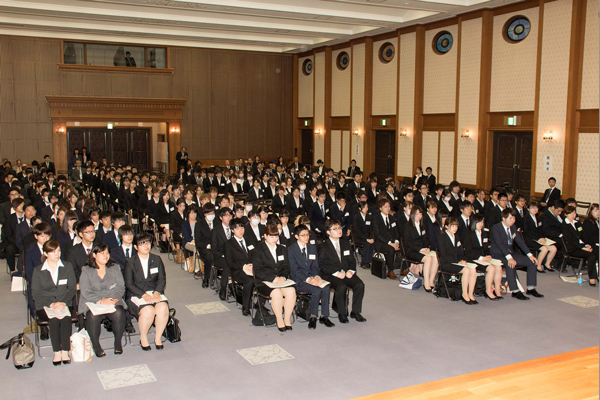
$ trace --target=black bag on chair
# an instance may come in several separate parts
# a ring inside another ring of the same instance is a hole
[[[308,321],[309,320],[311,315],[310,310],[310,297],[306,295],[298,295],[296,305],[296,313],[298,317],[303,319],[304,320]]]
[[[481,275],[483,276],[477,276],[476,283],[474,290],[474,296],[483,297],[486,293],[486,289],[485,276]],[[462,293],[461,291],[461,295],[462,297]]]
[[[371,266],[371,274],[381,279],[387,279],[387,269],[385,257],[382,253],[375,252],[372,259]]]
[[[175,317],[176,311],[174,308],[170,308],[169,313],[169,319],[167,323],[165,331],[164,330],[163,335],[169,342],[174,343],[181,341],[181,331],[179,327],[179,321]]]
[[[441,275],[442,280],[438,278],[435,293],[436,297],[441,297],[448,298],[453,301],[458,301],[462,299],[462,285],[460,279],[452,280],[452,277],[448,277],[442,273]],[[444,281],[442,279],[446,279],[446,285],[444,285]],[[445,290],[447,286],[447,291]]]

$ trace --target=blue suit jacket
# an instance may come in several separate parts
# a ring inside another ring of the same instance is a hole
[[[41,265],[41,257],[42,255],[36,241],[36,243],[32,246],[26,250],[24,258],[25,274],[28,282],[31,282],[32,277],[35,267]]]
[[[118,246],[115,248],[110,250],[110,254],[111,258],[115,263],[119,264],[122,272],[123,272],[127,261],[127,259],[125,256],[124,250],[123,250],[122,246]],[[134,246],[132,246],[132,250],[130,256],[130,258],[136,256],[137,252]]]
[[[522,250],[524,254],[532,253],[527,246],[519,233],[517,233],[517,229],[515,225],[513,225],[509,228],[512,236],[512,246],[509,246],[508,241],[508,237],[502,222],[492,225],[490,232],[491,240],[491,248],[490,252],[493,258],[505,260],[507,255],[511,255],[511,257],[515,255],[515,251],[514,246],[517,245]]]
[[[194,240],[193,237],[190,224],[189,221],[184,221],[182,225],[182,227],[183,245],[184,245]]]
[[[288,247],[288,260],[290,267],[290,273],[291,279],[297,283],[305,282],[308,277],[313,277],[319,275],[320,271],[318,261],[317,249],[315,245],[307,244],[307,253],[308,259],[306,262],[303,256],[298,242],[296,242]]]
[[[111,251],[117,247],[119,247],[119,243],[117,239],[116,234],[113,229],[102,236],[102,242],[108,246],[110,251]]]

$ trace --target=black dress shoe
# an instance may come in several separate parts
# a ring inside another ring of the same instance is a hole
[[[245,316],[250,316],[251,314],[250,310],[248,309],[242,309],[242,315]]]
[[[431,287],[429,290],[427,289],[423,286],[424,290],[428,293],[431,293],[433,289]]]
[[[136,332],[135,328],[131,322],[130,320],[129,322],[126,326],[125,330],[126,332],[131,334]]]
[[[530,289],[532,290],[527,290],[527,294],[537,298],[542,298],[545,296],[539,293],[538,293],[536,289]]]
[[[150,351],[151,349],[150,345],[146,346],[141,345],[141,341],[140,344],[140,345],[143,351]]]
[[[225,301],[226,301],[226,293],[225,291],[221,291],[219,294],[219,296],[220,300]]]
[[[349,323],[348,317],[345,315],[339,315],[339,319],[340,323],[345,324]]]
[[[156,350],[160,350],[164,349],[164,345],[163,344],[157,345],[159,344],[155,344],[155,346]]]
[[[52,361],[53,365],[56,366],[60,366],[62,363],[62,361],[60,360],[58,361]]]
[[[310,329],[316,329],[317,318],[315,317],[310,317],[308,327]]]
[[[544,267],[545,271],[554,272],[555,272],[557,271],[553,268],[549,268],[545,266]]]
[[[99,352],[95,352],[96,357],[100,358],[106,356],[106,353],[103,351]]]
[[[49,329],[47,326],[43,326],[41,327],[40,328],[40,339],[44,341],[49,339]]]
[[[361,268],[366,269],[364,270],[369,269],[370,269],[370,265],[368,264],[361,264]]]
[[[485,298],[490,300],[493,301],[499,301],[500,299],[501,298],[495,297],[493,298],[488,295],[488,294],[484,292],[484,296]]]
[[[283,327],[277,327],[280,332],[284,332],[286,331],[286,327],[285,326]]]
[[[67,365],[71,363],[71,362],[70,358],[69,360],[62,360],[62,364]]]
[[[538,273],[546,273],[545,269],[541,269],[543,270],[537,270]]]
[[[350,317],[354,319],[358,322],[366,322],[367,320],[359,313],[352,312],[350,315]]]
[[[596,287],[597,285],[598,284],[594,283],[589,282],[589,285],[593,287]]]
[[[115,355],[119,355],[123,354],[123,350],[121,349],[115,349],[114,352]]]
[[[513,293],[512,292],[512,297],[521,300],[529,300],[530,298],[524,295],[522,292],[518,291]]]
[[[207,288],[209,286],[208,282],[203,282],[202,284],[202,288]]]
[[[471,300],[471,304],[474,305],[475,305],[479,304],[477,300]]]
[[[292,326],[289,326],[285,325],[285,329],[286,331],[290,330],[289,331],[293,330]]]
[[[335,325],[333,322],[332,323],[328,317],[326,317],[323,316],[319,318],[319,323],[324,325],[329,328],[334,327]]]
[[[474,304],[470,301],[472,300],[467,300],[463,298],[462,299],[462,300],[465,304],[470,305]]]

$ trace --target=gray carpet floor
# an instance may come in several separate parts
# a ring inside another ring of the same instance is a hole
[[[598,288],[562,282],[555,273],[538,274],[538,289],[546,297],[525,302],[508,298],[497,303],[479,297],[479,305],[473,306],[438,298],[421,290],[411,291],[400,289],[397,281],[377,279],[364,270],[358,271],[366,286],[363,314],[369,322],[342,325],[335,319],[336,326],[330,329],[318,324],[316,331],[309,330],[306,323],[295,323],[291,332],[281,333],[275,328],[254,327],[235,305],[221,302],[211,289],[201,289],[201,284],[164,256],[168,282],[166,293],[172,307],[176,308],[182,331],[182,342],[174,344],[166,342],[164,351],[143,352],[139,347],[125,346],[123,355],[117,357],[109,350],[106,357],[87,363],[54,367],[49,359],[37,359],[32,370],[16,370],[10,361],[0,361],[1,399],[64,399],[65,391],[88,400],[100,399],[165,398],[188,399],[308,399],[347,399],[598,345],[599,333]],[[24,295],[10,292],[10,277],[3,272],[0,276],[0,343],[22,331],[26,323]],[[211,302],[223,303],[228,311],[196,315],[185,306]],[[260,352],[249,350],[258,361],[280,360],[253,365],[237,350],[276,345]],[[558,300],[574,296],[583,296],[593,303],[590,308]],[[5,270],[4,261],[0,261],[0,272]],[[104,386],[100,377],[110,379]],[[45,354],[51,355],[51,349],[45,349]]]

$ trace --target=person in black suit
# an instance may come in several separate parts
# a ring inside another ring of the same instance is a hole
[[[394,216],[390,214],[391,204],[387,198],[383,198],[378,202],[379,213],[373,215],[373,230],[375,242],[374,245],[376,251],[384,254],[388,271],[388,278],[393,279],[397,279],[397,276],[393,273],[395,252],[400,251],[400,245],[396,226],[397,222]]]
[[[426,228],[423,223],[423,210],[418,206],[413,206],[411,210],[410,218],[409,222],[405,225],[403,238],[406,252],[406,257],[411,260],[423,262],[421,266],[415,263],[417,270],[412,273],[418,272],[423,274],[423,285],[426,292],[431,292],[434,285],[435,278],[438,270],[438,263],[436,255],[428,255],[430,252],[429,241]]]
[[[276,318],[279,331],[284,332],[287,330],[292,330],[290,319],[296,302],[296,293],[293,286],[271,289],[263,282],[284,283],[289,276],[290,270],[286,248],[277,244],[279,237],[279,233],[276,226],[272,224],[268,224],[265,230],[264,241],[260,243],[252,253],[252,262],[254,275],[256,279],[256,288],[258,292],[266,296],[270,296],[272,309]]]
[[[484,227],[484,217],[480,214],[476,214],[471,217],[469,229],[464,235],[462,242],[467,260],[479,264],[476,268],[477,272],[485,272],[485,280],[486,290],[485,297],[493,301],[501,300],[503,296],[494,293],[492,289],[492,283],[496,288],[500,288],[502,284],[502,265],[482,265],[478,262],[491,262],[492,258],[490,254],[491,243],[490,242],[490,234],[488,229]]]
[[[254,179],[252,188],[248,191],[248,195],[247,202],[249,203],[256,204],[257,201],[264,198],[264,194],[262,188],[261,189],[261,184],[259,179]]]
[[[134,233],[132,227],[129,225],[124,225],[119,228],[118,233],[121,245],[115,248],[110,251],[111,259],[115,261],[120,267],[123,273],[127,260],[131,258],[136,256],[137,252],[133,244]]]
[[[286,201],[285,188],[281,185],[277,185],[276,188],[276,194],[272,199],[272,209],[275,214],[279,214],[280,213],[285,209],[286,205]]]
[[[529,298],[521,293],[518,289],[516,278],[516,265],[526,267],[527,271],[527,294],[537,297],[544,297],[536,291],[537,275],[537,271],[536,267],[538,262],[527,247],[521,236],[517,234],[517,230],[514,225],[515,219],[515,209],[507,208],[502,211],[502,222],[491,227],[491,248],[490,253],[492,257],[501,261],[506,271],[506,275],[512,297],[521,300],[529,300]],[[516,253],[515,248],[516,244],[526,256]]]
[[[484,215],[484,210],[487,203],[485,199],[486,195],[485,190],[481,189],[477,190],[477,195],[475,200],[473,203],[473,211],[475,214],[479,214]]]
[[[566,206],[564,210],[565,214],[565,219],[562,227],[562,231],[567,253],[571,256],[582,258],[586,260],[589,278],[589,286],[596,286],[596,282],[598,278],[598,270],[597,266],[598,258],[598,250],[593,248],[591,245],[584,242],[583,228],[578,219],[576,207],[572,206]]]
[[[39,320],[48,322],[51,341],[54,354],[53,365],[70,364],[69,352],[70,348],[70,339],[72,328],[71,316],[60,318],[48,318],[44,307],[48,307],[58,312],[63,310],[72,304],[76,291],[76,281],[72,267],[68,262],[61,262],[61,252],[59,243],[53,240],[49,240],[43,246],[43,256],[41,260],[42,264],[35,267],[32,276],[32,296],[35,302],[36,313]]]
[[[17,264],[17,270],[22,277],[23,267],[23,261],[24,252],[34,240],[33,236],[31,235],[32,229],[36,222],[33,218],[36,218],[36,212],[34,205],[30,203],[25,205],[24,210],[24,219],[15,228],[15,243],[20,252]],[[41,218],[37,216],[37,220],[41,223]]]
[[[428,195],[429,190],[429,186],[424,182],[423,182],[418,186],[419,188],[419,193],[415,195],[413,199],[413,203],[418,206],[423,210],[427,210],[427,202],[431,199]]]
[[[77,225],[77,234],[81,241],[80,243],[70,248],[67,260],[73,267],[77,282],[78,284],[83,266],[87,265],[88,260],[88,256],[91,252],[93,247],[96,233],[95,232],[92,221],[86,220],[88,221],[83,221]]]
[[[356,165],[356,160],[352,159],[354,160],[351,160],[351,164],[349,168],[348,166],[347,175],[349,177],[354,177],[355,173],[361,172],[360,168]]]
[[[118,236],[119,228],[125,224],[125,215],[121,212],[116,212],[111,215],[111,219],[112,229],[108,232],[103,234],[102,242],[108,245],[111,251],[119,246],[120,246],[120,240]]]
[[[355,196],[357,191],[362,190],[366,190],[366,186],[364,182],[362,180],[363,176],[362,172],[358,171],[353,175],[348,175],[351,176],[355,180],[348,182],[347,186],[348,194],[349,197],[353,197]]]
[[[36,242],[36,243],[27,249],[24,256],[24,276],[27,281],[27,295],[29,308],[31,317],[34,318],[35,314],[35,303],[31,291],[32,277],[35,267],[42,264],[41,259],[43,251],[43,245],[51,238],[52,230],[49,224],[45,223],[38,223],[33,228],[33,232]],[[42,333],[41,331],[42,340],[48,340],[48,328],[44,326],[45,327],[41,327]]]
[[[200,271],[196,272],[196,277],[198,278],[202,276],[203,280],[202,285],[203,288],[207,288],[209,284],[213,261],[211,241],[212,241],[213,222],[215,218],[215,207],[212,203],[208,202],[201,208],[200,213],[202,216],[196,224],[194,229],[195,233],[194,236],[197,250],[204,265],[204,272]]]
[[[7,217],[2,229],[2,242],[5,243],[6,260],[9,267],[10,273],[15,272],[16,268],[16,256],[17,252],[16,233],[17,225],[25,220],[24,210],[25,202],[22,198],[14,198],[11,203],[12,208],[15,212]]]
[[[589,244],[597,253],[598,249],[599,227],[599,222],[600,212],[598,203],[592,203],[586,219],[583,222],[582,229],[583,227],[583,239],[584,243]]]
[[[560,199],[561,193],[560,189],[555,187],[556,183],[556,179],[553,177],[549,177],[548,182],[549,188],[545,190],[542,200],[539,204],[544,208],[550,205],[554,204],[555,201]]]
[[[473,295],[477,277],[476,270],[467,266],[467,262],[463,250],[462,244],[457,234],[459,225],[457,219],[453,217],[448,217],[445,222],[443,231],[438,239],[438,246],[437,251],[439,258],[440,267],[444,272],[461,275],[462,299],[465,304],[472,305],[478,304]]]
[[[244,238],[244,223],[241,219],[235,218],[229,224],[233,234],[225,245],[225,258],[230,270],[232,279],[235,282],[243,285],[242,304],[242,315],[246,316],[250,316],[251,297],[254,290],[254,281],[252,277],[253,272],[252,255],[252,250],[249,250],[246,242]]]
[[[565,202],[561,200],[557,200],[550,204],[540,217],[540,221],[542,226],[542,231],[545,238],[548,238],[556,242],[555,246],[560,250],[563,248],[560,236],[562,233],[562,227],[563,219],[561,215],[565,207]]]
[[[61,256],[63,260],[67,260],[70,249],[78,242],[76,227],[78,223],[78,218],[76,212],[72,210],[68,210],[65,214],[61,228],[61,229],[56,232],[56,239],[61,246]]]
[[[161,295],[164,295],[164,288],[166,284],[166,277],[164,265],[159,255],[150,254],[152,237],[148,234],[143,233],[135,236],[134,245],[138,254],[127,261],[124,273],[124,278],[126,289],[126,302],[130,311],[138,320],[140,335],[140,345],[145,352],[151,350],[148,340],[148,332],[153,323],[155,327],[155,346],[158,351],[164,348],[161,339],[169,318],[169,309],[168,302],[162,299]],[[147,304],[137,305],[132,301],[133,297],[143,300]]]
[[[464,236],[470,229],[470,218],[472,217],[473,209],[472,203],[466,200],[461,202],[459,206],[461,214],[458,218],[459,226],[458,235],[461,240],[464,240]]]
[[[235,174],[231,174],[230,179],[230,183],[226,184],[225,191],[225,192],[234,194],[242,194],[243,190],[242,185],[237,182],[237,175]]]
[[[325,228],[324,228],[327,217],[329,211],[325,203],[327,192],[323,189],[318,189],[317,192],[317,201],[313,203],[309,212],[308,216],[311,221],[311,225],[313,230],[319,234],[324,235]]]
[[[56,172],[55,166],[53,162],[50,161],[50,157],[49,155],[45,155],[44,158],[44,162],[42,163],[42,167],[46,168],[47,172],[51,172],[55,174]]]
[[[417,188],[419,188],[421,183],[426,183],[426,177],[424,177],[422,167],[421,168],[420,166],[416,168],[416,173],[413,177],[412,181],[412,185]]]
[[[491,210],[497,206],[498,202],[498,197],[501,191],[497,188],[492,188],[490,191],[490,199],[485,205],[483,211],[484,217],[488,228],[490,228],[489,221],[489,214]]]
[[[432,172],[432,168],[427,166],[426,171],[426,176],[425,174],[426,182],[427,184],[429,189],[429,193],[433,194],[435,189],[436,183],[436,177]]]
[[[183,239],[182,230],[182,226],[185,221],[185,216],[186,204],[184,198],[180,197],[176,202],[176,206],[174,210],[170,213],[170,217],[169,228],[172,234],[172,250],[176,251],[180,249]]]
[[[291,220],[295,221],[298,216],[305,214],[303,203],[303,201],[300,197],[300,190],[297,186],[293,186],[291,195],[288,195],[286,202],[286,208],[290,215]]]
[[[542,223],[537,215],[539,210],[538,203],[535,201],[531,201],[529,208],[524,214],[523,219],[523,234],[526,245],[531,249],[538,251],[537,259],[538,261],[537,270],[542,273],[548,271],[553,272],[556,270],[550,266],[557,252],[557,247],[554,245],[547,245],[543,243],[547,242],[542,229]],[[543,260],[546,259],[545,265],[543,265]],[[517,205],[517,214],[519,213]]]
[[[218,268],[222,270],[220,291],[218,296],[222,301],[226,300],[227,290],[227,284],[229,276],[229,267],[225,258],[225,244],[232,236],[229,224],[232,218],[232,214],[230,209],[226,207],[222,207],[217,211],[218,220],[213,226],[211,240],[211,246],[214,265]]]
[[[499,193],[497,199],[498,197],[498,203],[495,207],[491,208],[488,212],[488,223],[489,229],[503,220],[501,214],[503,210],[507,208],[508,202],[508,197],[506,193]]]
[[[352,231],[353,235],[353,241],[356,246],[362,247],[361,254],[361,267],[364,269],[369,269],[374,250],[374,244],[375,242],[372,223],[373,219],[373,215],[369,211],[369,207],[367,202],[362,201],[358,203],[358,211],[353,218],[353,227]]]
[[[178,170],[181,166],[186,167],[188,159],[187,147],[182,147],[180,151],[176,153],[177,168]]]
[[[346,306],[347,300],[346,296],[348,287],[353,289],[352,310],[349,316],[359,322],[364,322],[367,320],[361,315],[362,309],[362,303],[364,295],[364,282],[356,275],[356,263],[350,243],[346,239],[341,239],[342,235],[342,228],[340,222],[334,219],[328,219],[325,225],[325,231],[329,238],[319,245],[318,250],[318,260],[321,273],[325,279],[330,282],[331,286],[334,290],[334,299],[337,306],[337,311],[340,323],[348,323],[348,311]]]
[[[327,327],[333,327],[334,325],[329,319],[329,305],[330,289],[329,285],[320,287],[323,281],[320,275],[318,260],[317,248],[309,243],[310,237],[310,230],[304,225],[298,225],[294,230],[296,242],[288,247],[288,258],[290,266],[290,271],[291,279],[296,282],[296,289],[310,294],[310,316],[308,328],[315,329],[319,312],[319,303],[323,305],[319,322]]]

